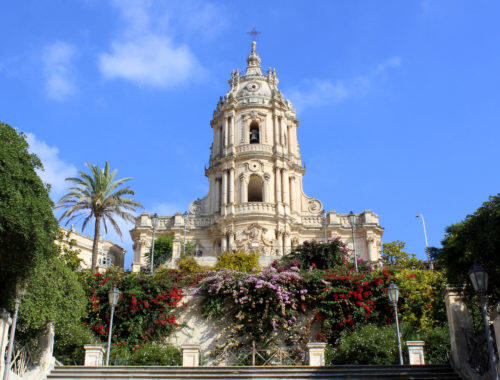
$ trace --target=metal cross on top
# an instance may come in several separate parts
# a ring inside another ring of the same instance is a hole
[[[252,40],[255,41],[257,36],[258,35],[262,33],[258,31],[257,31],[254,26],[251,31],[246,33],[252,36]]]

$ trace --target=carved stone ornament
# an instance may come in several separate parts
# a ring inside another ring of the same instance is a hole
[[[253,243],[257,243],[262,244],[265,246],[273,246],[273,239],[266,239],[265,235],[268,229],[263,227],[256,223],[253,223],[248,226],[242,231],[242,237],[236,241],[236,246],[242,248],[247,248],[251,249],[254,248]]]
[[[257,82],[251,82],[247,84],[246,89],[251,92],[255,92],[259,90],[260,86],[261,85]]]
[[[314,199],[310,199],[308,202],[308,208],[309,212],[313,213],[317,213],[321,212],[321,204],[318,200]]]
[[[203,209],[203,206],[202,199],[199,198],[197,199],[191,203],[189,209],[190,213],[194,214],[198,214],[202,213]]]
[[[250,161],[250,162],[246,164],[247,170],[249,170],[253,172],[257,172],[261,170],[262,167],[262,163],[258,161]]]

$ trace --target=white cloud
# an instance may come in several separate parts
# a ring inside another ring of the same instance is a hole
[[[29,151],[37,155],[42,162],[44,167],[44,170],[37,173],[45,184],[46,183],[51,184],[51,196],[56,202],[64,193],[67,186],[64,178],[76,176],[77,172],[76,167],[63,161],[59,156],[59,152],[58,148],[47,145],[44,141],[38,140],[35,135],[31,133],[27,133],[26,135],[29,146]]]
[[[72,68],[73,61],[75,56],[76,50],[72,45],[59,41],[47,46],[44,50],[43,57],[43,66],[45,78],[45,83],[47,94],[50,98],[57,100],[63,100],[72,95],[77,91],[73,81]]]
[[[194,1],[155,3],[145,0],[129,1],[114,1],[113,4],[118,11],[124,24],[121,33],[112,43],[108,52],[104,52],[99,55],[99,68],[103,76],[108,79],[114,79],[119,78],[128,80],[139,85],[163,88],[174,86],[203,76],[206,71],[200,64],[188,44],[176,42],[178,35],[186,35],[200,31],[203,24],[206,28],[206,36],[211,35],[221,28],[219,8],[211,5]],[[188,13],[185,9],[192,9]]]
[[[350,98],[364,95],[369,91],[372,86],[375,79],[386,72],[390,69],[400,66],[401,62],[401,57],[392,57],[380,63],[367,75],[362,75],[352,78],[333,82],[329,80],[321,79],[309,79],[305,80],[299,86],[287,91],[297,110],[301,111],[308,107],[317,106],[322,106],[328,104],[335,104]]]

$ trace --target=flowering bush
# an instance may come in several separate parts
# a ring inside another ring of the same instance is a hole
[[[214,269],[229,269],[238,271],[251,272],[259,268],[258,261],[259,256],[258,253],[247,253],[244,251],[238,251],[234,252],[225,251],[221,255],[217,257],[217,262]]]
[[[182,290],[179,286],[179,276],[177,272],[171,271],[168,276],[164,271],[161,277],[132,273],[125,273],[121,271],[110,270],[104,274],[84,272],[83,274],[90,300],[88,307],[88,315],[84,322],[100,340],[105,341],[109,330],[110,308],[108,301],[108,291],[115,285],[120,289],[121,295],[115,310],[113,328],[113,345],[120,347],[141,344],[148,341],[157,340],[167,335],[177,326],[175,310],[181,303],[183,296]]]
[[[303,288],[303,282],[297,267],[279,270],[271,266],[266,268],[261,272],[250,273],[227,270],[211,271],[199,284],[198,293],[206,295],[206,300],[202,307],[202,313],[206,316],[232,316],[233,320],[229,333],[229,338],[237,338],[241,344],[254,340],[258,343],[265,343],[279,336],[286,341],[297,341],[300,335],[298,331],[299,325],[297,316],[301,306],[305,301],[307,290]]]
[[[339,237],[334,239],[327,242],[328,243],[313,241],[304,243],[294,248],[290,254],[283,257],[280,264],[283,266],[287,266],[294,265],[302,269],[308,270],[309,268],[318,269],[323,269],[333,268],[346,262],[345,261],[349,250]]]

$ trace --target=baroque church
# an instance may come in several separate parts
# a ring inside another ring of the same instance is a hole
[[[191,242],[196,248],[196,260],[203,265],[214,265],[220,252],[239,250],[260,252],[260,264],[266,264],[287,253],[296,245],[313,240],[321,241],[338,237],[356,252],[358,259],[373,262],[380,260],[381,237],[383,232],[377,215],[369,210],[353,215],[324,211],[321,201],[303,193],[304,167],[302,163],[297,135],[298,119],[290,101],[286,100],[278,88],[276,70],[270,68],[264,75],[254,40],[244,75],[237,70],[232,72],[227,94],[219,100],[211,122],[213,137],[209,165],[204,171],[209,183],[209,190],[206,196],[191,203],[187,214],[177,213],[172,216],[159,216],[154,231],[156,235],[173,235],[174,239],[171,267],[175,267],[176,260],[180,257],[185,242]],[[153,236],[152,214],[143,213],[137,217],[135,227],[130,231],[134,244],[133,272],[147,265],[146,254],[150,249]]]

